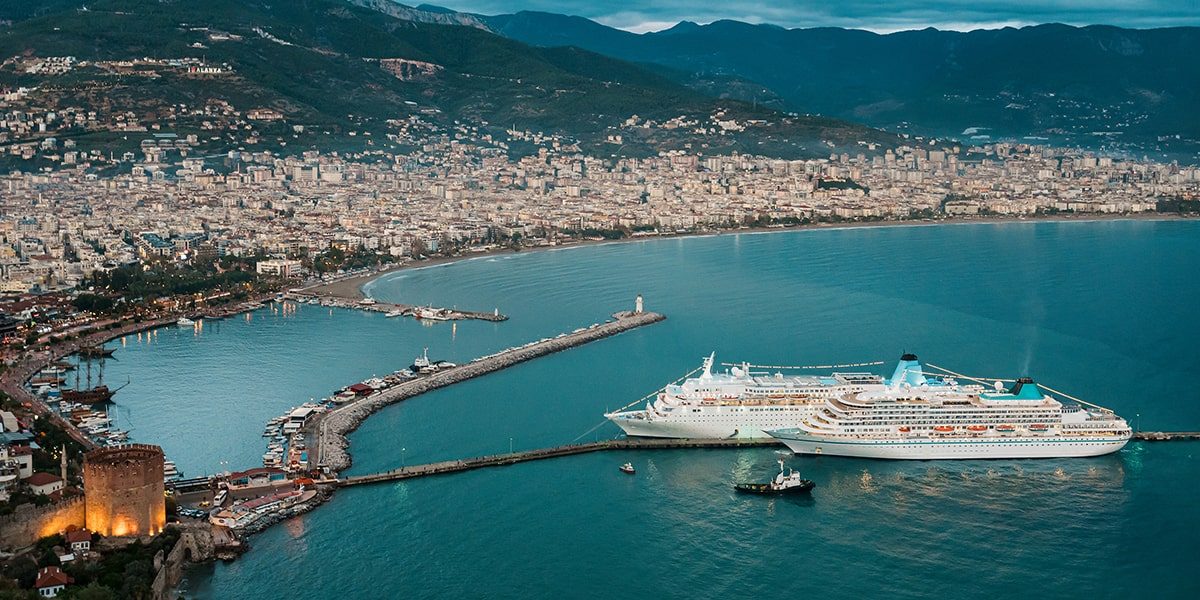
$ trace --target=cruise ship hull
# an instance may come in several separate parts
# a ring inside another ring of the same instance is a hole
[[[987,437],[949,440],[922,438],[918,439],[864,440],[836,439],[796,434],[776,434],[777,438],[796,454],[823,455],[868,458],[912,460],[977,459],[1075,458],[1105,455],[1121,450],[1130,440],[1125,436],[1111,436],[1068,439],[1045,437]]]
[[[799,421],[804,415],[797,414],[786,421],[775,419],[770,422],[759,423],[740,415],[711,416],[706,419],[710,422],[697,422],[701,420],[671,419],[648,419],[644,417],[645,411],[635,411],[628,413],[619,413],[608,416],[610,420],[624,431],[626,435],[634,437],[647,437],[693,439],[718,439],[725,438],[748,439],[768,439],[772,437],[764,430],[779,428],[781,423],[792,424]]]

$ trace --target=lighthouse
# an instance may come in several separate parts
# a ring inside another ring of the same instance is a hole
[[[638,294],[635,301],[635,314],[640,314],[644,312],[643,299],[642,295]]]

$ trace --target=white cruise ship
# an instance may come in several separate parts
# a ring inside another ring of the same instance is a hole
[[[827,399],[846,394],[885,388],[885,380],[878,375],[867,373],[834,373],[822,376],[802,376],[753,372],[749,365],[734,367],[723,373],[713,373],[715,353],[704,359],[701,374],[676,385],[668,385],[648,402],[645,409],[611,413],[604,415],[630,436],[681,438],[770,438],[766,430],[793,426],[825,403]]]
[[[1121,450],[1133,434],[1127,422],[1104,408],[1086,408],[1073,402],[1062,402],[1042,393],[1032,379],[1022,378],[1007,390],[998,381],[992,390],[980,385],[960,385],[952,378],[928,379],[918,370],[902,380],[894,380],[885,388],[854,392],[827,399],[822,407],[802,420],[798,426],[768,432],[796,453],[893,459],[1001,459],[1099,456]]]

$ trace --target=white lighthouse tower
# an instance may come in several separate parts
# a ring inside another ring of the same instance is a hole
[[[643,299],[642,295],[638,294],[635,301],[635,314],[641,314],[644,312]]]

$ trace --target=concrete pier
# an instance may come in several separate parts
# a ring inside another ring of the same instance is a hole
[[[626,312],[614,313],[613,320],[501,352],[399,384],[334,409],[309,420],[303,428],[309,441],[311,467],[338,472],[350,466],[351,459],[347,450],[348,442],[345,436],[359,426],[369,415],[383,407],[433,390],[509,367],[519,363],[615,335],[625,331],[664,320],[664,315],[651,312]]]
[[[401,316],[433,321],[478,320],[497,322],[505,321],[509,318],[497,310],[492,312],[473,311],[439,307],[389,303],[333,296],[324,296],[304,291],[292,291],[286,297],[295,300],[316,300],[321,306],[389,313]]]
[[[1146,441],[1175,441],[1200,440],[1200,432],[1136,432],[1133,436],[1133,440]]]
[[[773,439],[677,439],[655,438],[623,438],[613,440],[561,446],[541,449],[408,466],[380,473],[346,477],[338,480],[338,486],[349,486],[400,480],[465,471],[488,467],[509,465],[523,462],[603,451],[700,448],[744,448],[783,445]],[[1138,432],[1133,439],[1140,441],[1167,441],[1200,440],[1200,432]]]
[[[338,480],[338,486],[351,486],[458,472],[488,467],[509,465],[523,462],[603,451],[620,450],[676,449],[691,448],[748,448],[783,445],[773,439],[677,439],[655,438],[625,438],[598,442],[568,445],[550,448],[408,466],[386,472],[342,478]]]

